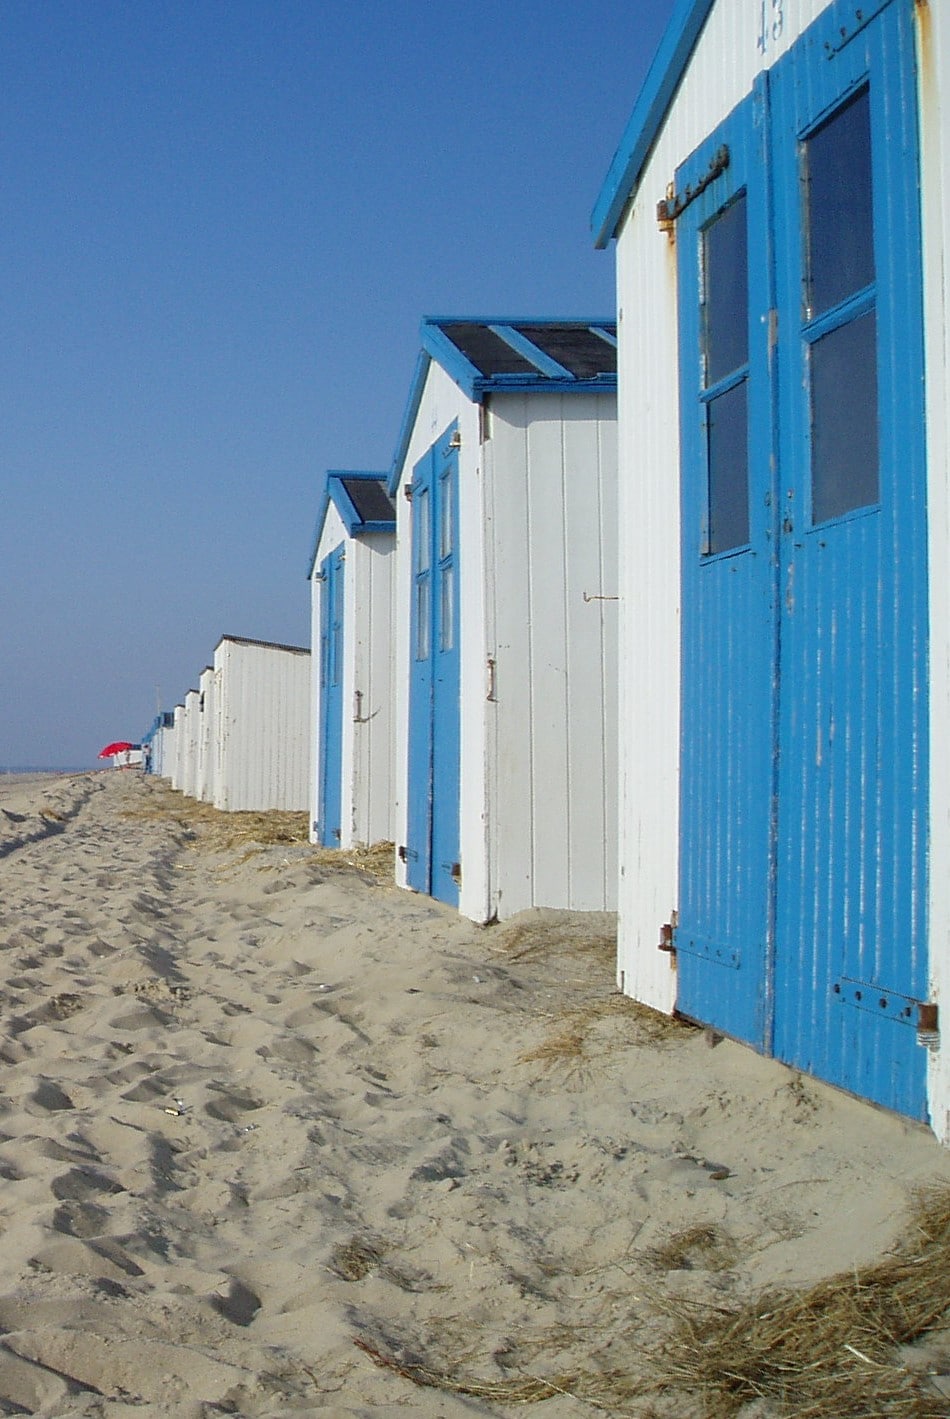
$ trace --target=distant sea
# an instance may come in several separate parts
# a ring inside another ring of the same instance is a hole
[[[0,775],[33,775],[42,774],[55,775],[86,772],[90,771],[92,766],[68,766],[52,768],[51,767],[27,766],[8,767],[0,766]]]

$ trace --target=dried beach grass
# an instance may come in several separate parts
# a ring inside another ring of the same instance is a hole
[[[728,1269],[736,1260],[737,1248],[733,1240],[715,1223],[700,1223],[671,1234],[665,1241],[647,1251],[646,1258],[657,1270],[666,1271],[701,1269],[708,1271],[720,1271]]]
[[[776,1414],[802,1419],[866,1419],[870,1416],[899,1416],[903,1419],[933,1419],[950,1414],[950,1397],[942,1396],[921,1376],[899,1362],[896,1348],[918,1339],[943,1319],[950,1305],[950,1188],[934,1188],[920,1193],[907,1239],[884,1261],[823,1280],[803,1293],[769,1292],[734,1312],[695,1308],[684,1312],[682,1300],[677,1299],[674,1330],[657,1358],[656,1388],[665,1392],[686,1392],[701,1397],[708,1419],[730,1419],[754,1399],[770,1401]]]
[[[185,834],[190,848],[218,854],[244,847],[238,866],[243,864],[268,847],[286,845],[312,848],[304,860],[319,866],[336,869],[358,870],[379,881],[392,880],[394,875],[394,843],[386,842],[346,849],[311,847],[309,840],[309,813],[278,810],[226,812],[200,801],[185,797],[163,784],[154,787],[143,801],[122,813],[126,818],[171,820]]]
[[[553,1030],[545,1039],[519,1056],[520,1063],[539,1063],[547,1067],[581,1064],[590,1058],[596,1039],[604,1034],[604,1028],[616,1023],[624,1028],[615,1029],[609,1039],[600,1038],[603,1046],[624,1047],[646,1044],[654,1045],[681,1036],[689,1027],[682,1022],[655,1011],[613,991],[581,1006],[567,1010],[555,1017]]]

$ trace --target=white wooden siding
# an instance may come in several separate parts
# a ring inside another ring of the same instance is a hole
[[[320,753],[321,686],[320,681],[322,583],[316,576],[325,557],[345,543],[343,582],[343,655],[342,678],[343,719],[341,752],[342,776],[340,847],[394,840],[393,770],[393,697],[395,536],[391,533],[372,533],[349,536],[336,508],[330,503],[321,532],[311,580],[312,719],[313,768],[311,776],[310,839],[317,842],[321,768]]]
[[[495,394],[485,417],[436,364],[431,365],[402,473],[403,486],[423,455],[456,419],[459,423],[460,805],[461,912],[477,921],[506,917],[531,906],[611,910],[616,900],[616,602],[598,599],[616,595],[616,436],[614,395]],[[396,680],[396,842],[406,841],[411,509],[400,488],[397,501]],[[490,661],[494,662],[494,699],[489,699]],[[399,863],[396,878],[405,886],[405,865]]]
[[[191,688],[186,694],[184,704],[184,751],[183,756],[181,789],[185,796],[196,797],[200,728],[199,691]]]
[[[224,638],[215,650],[214,667],[219,674],[217,692],[219,749],[214,788],[214,806],[229,811],[281,809],[303,811],[308,808],[310,771],[310,660],[309,651]]]
[[[932,996],[938,1003],[944,1040],[950,1030],[950,878],[941,865],[950,859],[950,817],[947,786],[950,781],[950,448],[945,410],[950,406],[950,297],[948,265],[950,258],[950,73],[950,10],[944,3],[917,7],[921,125],[926,389],[927,409],[932,412],[927,427],[928,483],[930,685],[930,815],[929,944]],[[944,1048],[929,1054],[929,1103],[933,1128],[944,1143],[950,1143],[950,1049]]]
[[[215,719],[214,709],[215,691],[215,673],[213,667],[206,667],[199,678],[199,698],[200,706],[198,752],[195,795],[200,800],[212,803],[215,761],[214,735]]]

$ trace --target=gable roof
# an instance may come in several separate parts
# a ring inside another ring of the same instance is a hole
[[[643,169],[689,61],[691,54],[715,0],[676,0],[671,18],[657,50],[592,212],[591,225],[597,247],[604,248],[617,233],[624,210],[638,186]]]
[[[435,360],[473,403],[482,403],[489,394],[506,391],[547,392],[615,391],[616,387],[616,322],[604,319],[494,318],[456,316],[423,318],[420,330],[422,347],[416,365],[389,478],[389,492],[394,492],[419,408],[429,366]]]
[[[326,476],[326,484],[317,520],[308,570],[308,579],[313,575],[319,544],[328,511],[332,503],[340,516],[349,537],[376,532],[395,532],[396,520],[396,509],[387,491],[387,475],[381,472],[346,470],[329,470]]]

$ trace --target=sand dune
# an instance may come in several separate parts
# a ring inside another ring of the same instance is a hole
[[[366,872],[327,863],[307,845],[221,846],[171,789],[128,773],[0,783],[0,1255],[0,1412],[48,1415],[320,1415],[357,1416],[515,1414],[518,1386],[541,1385],[543,1419],[602,1413],[698,1415],[695,1400],[669,1394],[591,1407],[596,1377],[618,1368],[642,1379],[669,1325],[668,1306],[733,1303],[769,1283],[797,1284],[874,1259],[894,1240],[915,1182],[950,1178],[950,1160],[927,1132],[796,1076],[726,1041],[711,1049],[701,1031],[664,1023],[614,994],[610,920],[537,914],[485,931]]]

